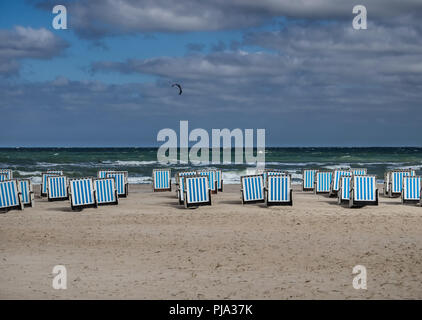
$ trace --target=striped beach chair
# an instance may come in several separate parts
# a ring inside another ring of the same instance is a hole
[[[411,176],[413,172],[410,170],[394,170],[389,172],[388,183],[388,196],[391,197],[397,197],[401,196],[403,187],[403,177],[406,176]]]
[[[314,190],[315,194],[319,194],[328,193],[330,192],[331,182],[333,174],[331,171],[318,171],[315,176],[315,185]]]
[[[6,175],[6,179],[2,181],[9,180],[13,179],[13,171],[9,169],[0,169],[0,174],[2,174]]]
[[[69,200],[68,187],[68,181],[66,176],[48,176],[47,179],[47,193],[48,201],[52,201]]]
[[[339,190],[340,184],[340,180],[342,176],[352,176],[352,171],[351,171],[348,169],[344,170],[334,170],[333,175],[333,176],[330,187],[330,196],[337,196],[337,194]]]
[[[402,193],[401,200],[403,204],[408,203],[418,203],[422,205],[421,191],[422,185],[422,177],[420,176],[404,176],[403,179],[403,188]]]
[[[205,175],[208,177],[209,187],[211,193],[216,194],[218,189],[217,179],[217,175],[215,170],[200,170],[196,172],[199,175]]]
[[[217,191],[222,192],[223,190],[223,177],[222,170],[216,170],[217,187]]]
[[[367,169],[365,168],[353,168],[349,170],[351,171],[353,175],[367,175]]]
[[[305,191],[312,191],[314,190],[315,176],[315,175],[318,170],[310,169],[304,169],[302,173],[303,179],[302,186],[302,190]]]
[[[21,194],[21,198],[23,206],[26,207],[33,207],[34,205],[34,194],[32,185],[30,180],[28,179],[19,179],[18,182],[18,189]]]
[[[291,176],[288,174],[284,174],[282,175],[269,175],[267,178],[267,188],[265,192],[266,196],[265,198],[265,202],[267,206],[278,205],[292,205],[293,203],[292,199]]]
[[[169,169],[155,169],[154,168],[152,177],[153,179],[153,192],[171,191],[171,170]]]
[[[263,175],[250,175],[248,176],[241,176],[241,198],[242,204],[255,203],[265,203],[264,184],[264,179]]]
[[[179,202],[180,205],[184,203],[184,178],[187,176],[192,176],[196,175],[196,171],[184,171],[186,172],[181,172],[177,173],[175,178],[177,187],[177,189],[176,191]]]
[[[349,205],[350,208],[355,207],[361,207],[367,205],[378,205],[378,191],[376,181],[376,175],[356,175],[351,178]]]
[[[57,170],[49,170],[45,173],[42,173],[41,190],[41,197],[46,197],[47,195],[48,189],[47,191],[48,187],[47,181],[48,177],[53,176],[63,176],[63,171]]]
[[[338,199],[338,204],[349,203],[350,195],[350,188],[351,176],[341,176],[340,180],[340,184],[339,191],[337,195]]]
[[[115,180],[115,184],[118,196],[121,197],[127,197],[128,195],[128,172],[126,171],[115,171],[113,172],[109,172],[106,174],[106,178],[114,178]]]
[[[8,211],[14,209],[23,210],[24,206],[22,202],[21,193],[20,194],[17,180],[8,180],[0,182],[0,210],[4,211]]]
[[[5,173],[0,173],[0,182],[4,181],[9,180],[8,177],[9,176]]]
[[[106,178],[107,173],[111,173],[116,171],[114,170],[99,170],[97,173],[97,177],[103,179],[101,178]]]
[[[81,210],[88,207],[97,207],[97,206],[92,178],[81,178],[77,179],[71,179],[69,183],[69,190],[72,210]]]
[[[118,194],[116,189],[115,180],[114,178],[99,178],[93,180],[94,184],[94,188],[96,201],[97,205],[118,205]]]
[[[194,176],[184,176],[184,202],[185,208],[192,207],[207,205],[211,205],[211,191],[209,187],[208,175],[198,175]]]

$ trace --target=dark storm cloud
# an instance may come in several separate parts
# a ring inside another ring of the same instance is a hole
[[[136,33],[161,32],[181,32],[237,29],[258,26],[268,22],[274,17],[285,17],[295,19],[308,19],[315,20],[322,19],[347,20],[351,21],[353,17],[352,9],[355,4],[361,4],[366,5],[370,19],[389,19],[397,16],[410,15],[418,17],[422,17],[422,2],[418,0],[364,0],[353,3],[349,0],[304,0],[300,1],[282,0],[234,0],[230,1],[222,0],[209,0],[205,1],[189,0],[126,0],[116,1],[92,0],[88,1],[75,0],[60,2],[68,8],[70,28],[76,31],[79,36],[93,39],[113,35]],[[38,7],[49,10],[58,3],[53,1],[34,1]]]
[[[20,68],[20,60],[27,58],[44,59],[49,59],[60,54],[69,45],[49,31],[43,28],[35,29],[28,27],[18,26],[11,30],[0,30],[0,75],[6,76],[18,73]]]

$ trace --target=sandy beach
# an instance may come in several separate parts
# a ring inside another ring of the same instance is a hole
[[[335,199],[302,192],[295,186],[293,207],[275,207],[267,208],[263,205],[241,205],[238,185],[225,186],[225,192],[212,196],[213,206],[194,209],[185,209],[177,204],[175,192],[152,193],[150,185],[131,185],[129,197],[121,200],[119,206],[109,206],[75,212],[71,212],[69,202],[50,202],[37,196],[34,208],[0,214],[0,299],[7,299],[422,299],[422,207],[400,205],[400,200],[381,197],[379,206],[350,209],[338,206]],[[52,270],[55,265],[65,265],[68,273],[67,290],[52,289]],[[357,264],[367,267],[367,290],[355,290],[352,285],[352,268]]]

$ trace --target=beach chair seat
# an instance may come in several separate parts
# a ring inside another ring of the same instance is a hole
[[[178,200],[180,205],[184,204],[184,177],[189,176],[194,176],[196,175],[196,171],[187,171],[183,172],[180,172],[176,174],[176,179],[175,177],[177,188],[176,192]]]
[[[265,202],[267,206],[280,205],[292,205],[293,203],[292,198],[291,177],[289,174],[278,175],[267,175],[267,187],[265,191]]]
[[[338,203],[339,204],[349,203],[350,195],[351,176],[342,176],[340,179],[340,183],[339,192],[337,193]]]
[[[8,180],[0,182],[0,210],[4,211],[8,211],[14,209],[23,210],[24,206],[22,201],[21,192],[20,194],[17,180]]]
[[[41,188],[41,197],[47,197],[48,193],[48,177],[53,176],[63,176],[63,171],[59,170],[49,170],[45,173],[42,173]]]
[[[76,179],[71,179],[69,183],[69,189],[71,206],[72,210],[81,210],[84,208],[93,207],[97,207],[96,199],[94,189],[93,182],[92,178],[80,178]]]
[[[118,196],[121,197],[127,197],[128,195],[128,172],[126,171],[115,171],[113,172],[109,172],[106,174],[106,178],[114,178],[115,180],[115,184]]]
[[[315,185],[314,190],[315,194],[321,194],[328,193],[330,192],[331,184],[333,173],[330,171],[318,171],[315,176]]]
[[[13,178],[13,171],[10,169],[0,169],[0,175],[4,174],[5,176],[6,174],[6,178],[2,181],[8,180],[14,179]],[[3,180],[0,180],[1,181]]]
[[[217,178],[216,171],[214,170],[201,170],[196,172],[199,175],[205,175],[208,177],[209,187],[211,193],[216,194],[218,190]]]
[[[333,175],[333,176],[330,187],[330,191],[329,195],[332,196],[337,196],[337,194],[339,190],[340,184],[340,180],[342,176],[352,176],[352,171],[351,171],[348,169],[344,170],[334,170]]]
[[[26,207],[33,207],[34,205],[34,194],[33,187],[31,183],[30,179],[18,179],[18,189],[21,194],[21,198],[23,206]]]
[[[264,203],[265,201],[264,182],[264,178],[262,174],[261,175],[257,175],[241,176],[241,198],[242,204],[255,203]]]
[[[404,176],[403,179],[403,188],[402,193],[401,200],[403,204],[408,203],[415,203],[422,204],[421,194],[422,182],[422,177],[420,176]]]
[[[410,170],[394,170],[389,172],[389,176],[388,181],[389,184],[388,189],[388,195],[391,199],[393,197],[397,197],[401,196],[403,187],[403,177],[406,176],[412,176],[412,173],[415,173]]]
[[[54,201],[69,200],[68,187],[68,181],[66,176],[48,176],[47,179],[47,193],[48,201]]]
[[[171,170],[169,169],[155,169],[154,168],[152,177],[153,179],[153,192],[156,192],[171,191]]]
[[[97,205],[118,205],[118,195],[116,187],[115,178],[99,178],[93,180],[94,184],[94,188],[96,201]]]
[[[211,191],[209,187],[208,175],[197,175],[195,176],[185,176],[183,180],[184,180],[184,202],[185,208],[192,207],[207,205],[211,205]]]
[[[302,173],[303,180],[302,185],[302,190],[305,191],[313,191],[314,189],[315,179],[315,175],[318,170],[310,169],[304,169]]]
[[[367,169],[365,168],[353,168],[349,170],[352,172],[352,175],[367,175]]]
[[[357,176],[352,176],[351,181],[349,201],[349,208],[356,207],[361,207],[367,205],[378,205],[378,191],[376,181],[376,176],[372,175],[367,175],[363,176],[355,175]]]
[[[217,187],[217,191],[220,192],[224,191],[223,190],[223,177],[222,170],[216,170]]]

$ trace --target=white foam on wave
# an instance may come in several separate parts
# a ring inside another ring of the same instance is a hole
[[[129,184],[150,184],[152,181],[152,177],[140,176],[138,177],[128,177],[128,180]]]
[[[41,176],[42,174],[42,172],[40,171],[23,171],[17,170],[16,172],[21,176]]]

